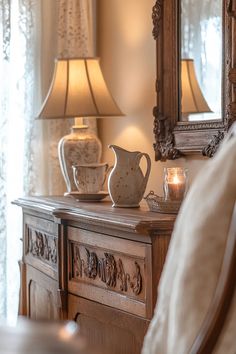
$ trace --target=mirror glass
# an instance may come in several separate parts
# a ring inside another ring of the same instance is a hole
[[[222,119],[222,36],[222,15],[223,7],[222,0],[181,0],[180,4],[181,32],[180,44],[181,48],[181,61],[180,65],[181,79],[181,108],[180,121],[201,121]]]

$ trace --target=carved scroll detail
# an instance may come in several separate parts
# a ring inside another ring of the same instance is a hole
[[[57,240],[55,237],[51,236],[48,235],[39,231],[33,230],[29,228],[28,231],[28,252],[33,256],[42,260],[44,260],[50,263],[56,264],[57,262]]]
[[[114,287],[116,286],[117,268],[115,259],[113,255],[108,253],[104,253],[105,257],[100,260],[99,261],[99,275],[102,281],[106,283],[107,286]]]
[[[219,130],[217,134],[213,136],[213,138],[208,145],[204,148],[202,152],[203,156],[212,157],[214,157],[213,156],[217,150],[221,141],[223,140],[224,136],[224,132],[220,131]]]
[[[82,277],[83,269],[83,263],[80,255],[80,251],[78,246],[74,245],[73,249],[72,247],[73,256],[72,254],[73,262],[73,273],[75,277]]]
[[[236,83],[236,70],[235,68],[231,68],[229,71],[229,81],[233,84],[235,85]]]
[[[85,275],[90,278],[95,279],[97,275],[98,261],[98,260],[97,256],[95,252],[90,252],[86,247],[87,259],[87,265],[85,269],[84,270]]]
[[[227,3],[227,10],[228,16],[235,18],[236,18],[236,1],[234,0],[228,0]]]
[[[137,295],[141,292],[142,286],[142,279],[140,271],[140,267],[136,261],[135,263],[136,271],[134,277],[133,275],[133,279],[134,281],[130,283],[131,287],[132,288],[134,293]]]
[[[155,40],[158,38],[160,31],[160,25],[162,18],[163,0],[157,0],[154,6],[153,7],[152,11],[153,29],[153,36]]]
[[[169,159],[173,160],[180,157],[181,155],[180,151],[174,147],[174,136],[171,132],[170,127],[170,122],[168,118],[161,115],[157,107],[154,107],[153,113],[155,118],[154,121],[154,130],[155,139],[156,143],[154,145],[154,149],[156,154],[155,159],[158,160],[165,161]]]
[[[130,288],[135,295],[139,295],[142,289],[142,278],[139,264],[136,261],[134,262],[135,268],[134,274],[130,275],[131,274],[125,272],[124,266],[122,261],[119,257],[118,262],[117,262],[113,254],[104,251],[104,257],[99,258],[95,252],[90,250],[85,247],[86,256],[86,260],[81,258],[82,251],[80,251],[79,246],[75,244],[72,244],[72,277],[79,278],[86,277],[94,280],[98,278],[103,282],[110,288],[114,288],[118,285],[121,292],[127,292]]]
[[[121,283],[120,286],[120,290],[123,291],[127,292],[128,290],[128,284],[130,280],[130,275],[127,273],[125,273],[124,267],[122,262],[120,258],[118,261],[118,279],[119,279]]]

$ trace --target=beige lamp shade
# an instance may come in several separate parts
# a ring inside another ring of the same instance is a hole
[[[55,62],[55,66],[53,78],[48,94],[43,104],[41,111],[38,116],[38,118],[51,118],[96,117],[121,116],[123,114],[118,107],[110,93],[106,85],[100,66],[98,58],[76,58],[74,59],[57,59]]]
[[[182,59],[181,62],[181,90],[182,95],[181,102],[182,106],[181,110],[183,114],[204,113],[208,112],[212,112],[207,103],[203,95],[199,85],[197,79],[195,71],[193,59]]]

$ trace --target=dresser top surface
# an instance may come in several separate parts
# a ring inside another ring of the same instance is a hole
[[[138,230],[138,229],[147,228],[151,229],[155,228],[168,229],[172,229],[176,216],[171,214],[165,214],[150,212],[145,201],[142,201],[139,208],[118,208],[112,207],[112,204],[110,200],[105,200],[98,202],[77,202],[74,198],[62,196],[35,196],[33,197],[24,197],[13,201],[13,204],[20,206],[24,209],[31,210],[48,214],[60,219],[67,220],[77,220],[83,218],[94,220],[95,219],[101,222],[122,224]]]

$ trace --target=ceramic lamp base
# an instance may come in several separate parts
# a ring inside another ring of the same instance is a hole
[[[58,152],[61,170],[67,187],[67,192],[72,192],[77,190],[73,177],[72,165],[80,163],[88,164],[100,162],[101,158],[102,146],[100,141],[94,133],[89,130],[87,126],[73,126],[71,134],[64,136],[60,141],[58,147]]]

